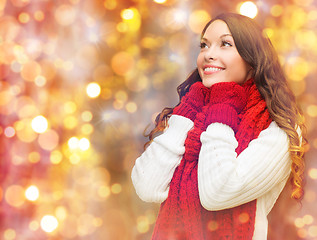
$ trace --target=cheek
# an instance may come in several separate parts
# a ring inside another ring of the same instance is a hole
[[[196,65],[197,63],[197,67],[201,67],[200,66],[202,62],[202,54],[201,53],[197,56]]]

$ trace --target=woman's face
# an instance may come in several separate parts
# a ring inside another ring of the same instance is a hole
[[[225,22],[220,20],[216,20],[209,25],[201,40],[201,50],[197,59],[197,65],[198,71],[203,83],[206,87],[210,87],[214,84],[220,82],[235,82],[239,84],[242,84],[252,76],[251,67],[242,59],[237,50],[233,38]]]

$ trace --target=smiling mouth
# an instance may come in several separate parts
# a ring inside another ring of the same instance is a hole
[[[225,68],[213,67],[205,67],[207,68],[203,68],[204,74],[211,74],[223,71],[224,69]]]

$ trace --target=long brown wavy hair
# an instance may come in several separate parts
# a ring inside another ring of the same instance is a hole
[[[277,123],[279,127],[285,131],[289,139],[289,150],[292,162],[291,169],[291,181],[293,188],[291,197],[300,201],[303,196],[304,174],[304,145],[306,144],[305,131],[302,114],[296,103],[295,97],[289,86],[282,68],[279,62],[277,53],[274,48],[269,38],[265,37],[261,28],[255,21],[247,17],[233,13],[224,13],[216,17],[207,23],[201,34],[201,38],[210,24],[216,20],[221,20],[226,23],[233,37],[237,49],[240,55],[253,69],[253,77],[256,85],[259,91],[265,100],[272,119]],[[156,117],[155,124],[155,128],[148,134],[149,140],[144,146],[148,146],[155,136],[167,127],[167,122],[172,113],[173,109],[167,107]],[[180,100],[188,91],[191,85],[196,82],[201,80],[197,68],[196,68],[183,83],[178,86],[177,90]]]

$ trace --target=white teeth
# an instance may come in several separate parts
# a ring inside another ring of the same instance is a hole
[[[208,67],[203,70],[205,71],[210,71],[215,72],[216,71],[220,71],[224,70],[224,69],[212,67]]]

